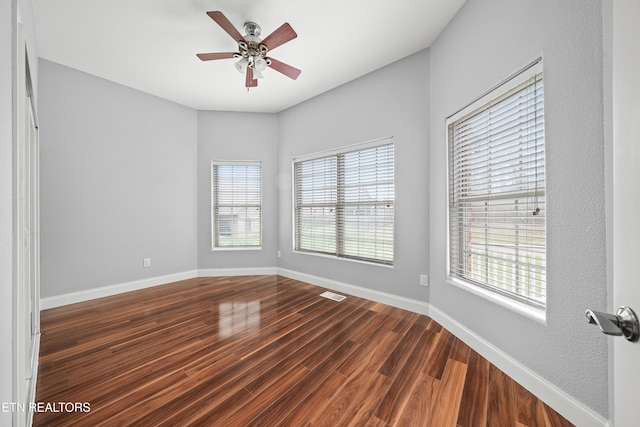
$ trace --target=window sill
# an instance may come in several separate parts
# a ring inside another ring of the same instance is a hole
[[[254,247],[216,247],[212,248],[213,253],[214,252],[223,251],[253,251],[262,250],[262,246],[258,246]]]
[[[355,263],[363,264],[380,267],[393,269],[394,267],[393,265],[378,263],[369,261],[365,261],[346,257],[342,257],[320,253],[301,251],[293,249],[293,253],[298,254],[313,256],[319,257],[336,260],[347,261]]]
[[[546,326],[546,311],[528,305],[488,290],[448,276],[447,279],[447,283],[448,283],[489,301],[490,301],[507,309],[537,322]]]

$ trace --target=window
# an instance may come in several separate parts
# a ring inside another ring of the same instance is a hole
[[[394,245],[394,146],[390,138],[305,157],[294,159],[294,208],[295,250],[328,255],[389,265],[393,265]]]
[[[261,248],[261,164],[257,162],[220,162],[212,161],[211,166],[212,198],[212,249],[234,249]]]
[[[540,61],[447,120],[448,148],[449,280],[482,288],[539,309],[544,309],[546,302],[546,266],[544,117],[542,68]]]

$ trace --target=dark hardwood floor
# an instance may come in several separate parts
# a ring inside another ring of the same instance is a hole
[[[43,311],[41,317],[41,350],[36,402],[51,403],[50,411],[35,413],[34,426],[326,426],[514,426],[571,426],[567,421],[429,317],[351,296],[339,303],[319,296],[325,289],[279,276],[198,278]]]

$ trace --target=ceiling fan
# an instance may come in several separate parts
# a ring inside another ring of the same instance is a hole
[[[258,79],[262,78],[262,72],[269,67],[295,80],[302,71],[268,56],[267,55],[270,51],[283,44],[297,37],[296,33],[288,23],[283,24],[263,40],[259,38],[261,31],[260,26],[253,22],[245,22],[244,27],[245,34],[243,37],[221,11],[210,11],[206,13],[238,43],[239,52],[200,53],[196,56],[203,61],[234,58],[239,60],[234,64],[239,73],[245,73],[247,90],[258,85]]]

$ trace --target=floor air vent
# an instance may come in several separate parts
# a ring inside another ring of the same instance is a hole
[[[328,291],[325,292],[321,294],[320,295],[320,296],[337,301],[341,301],[345,299],[347,297]]]

